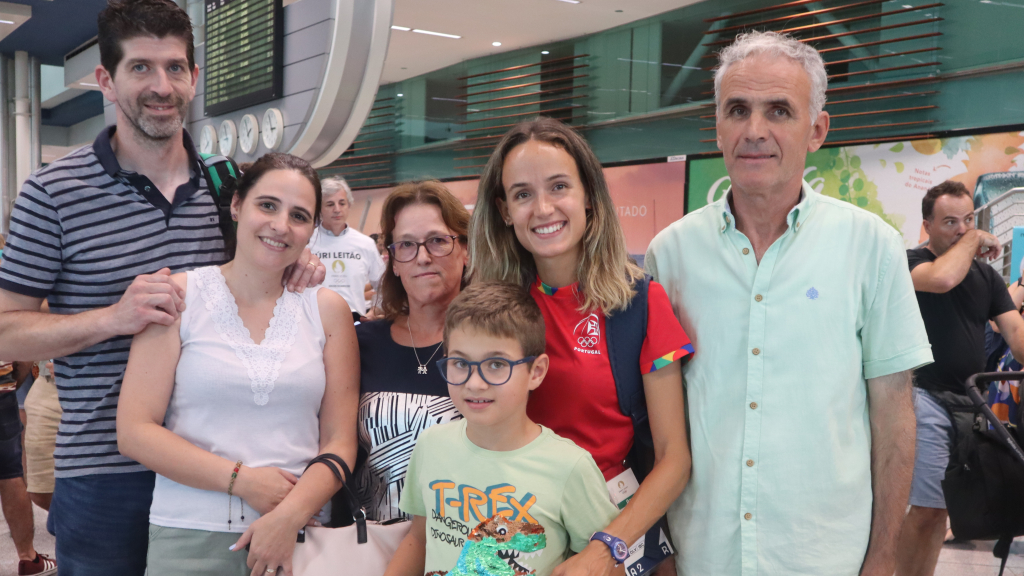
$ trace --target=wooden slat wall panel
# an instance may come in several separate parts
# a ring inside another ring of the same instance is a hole
[[[840,6],[809,11],[800,14],[777,17],[749,24],[742,24],[708,31],[708,34],[715,33],[722,33],[752,27],[759,27],[778,22],[788,22],[800,18],[805,18],[827,13],[834,13],[839,11],[883,3],[889,0],[867,0],[861,2]]]
[[[936,58],[915,59],[916,54],[931,55],[940,50],[942,33],[934,28],[943,21],[941,14],[942,2],[900,6],[871,0],[819,0],[813,3],[799,0],[704,20],[715,25],[706,33],[708,41],[703,46],[721,49],[733,42],[737,34],[753,30],[773,30],[788,34],[800,41],[814,46],[825,58],[830,82],[827,96],[833,100],[825,103],[832,120],[827,143],[874,141],[870,138],[850,140],[845,132],[875,130],[879,132],[913,130],[935,123],[939,107],[933,103],[937,89],[922,90],[916,86],[932,82],[942,63]],[[705,124],[700,131],[714,131],[715,113],[708,113],[699,117]],[[701,70],[699,84],[711,84],[715,67],[707,67]],[[915,99],[901,106],[889,106],[890,99]],[[704,97],[713,97],[713,89],[702,93]],[[702,58],[717,58],[717,53],[708,53]],[[716,142],[714,138],[700,140],[704,143]],[[896,51],[889,47],[899,43]]]
[[[395,153],[397,146],[397,120],[401,112],[400,102],[394,97],[378,96],[367,120],[364,124],[352,145],[335,161],[320,170],[321,175],[327,177],[336,175],[344,177],[351,187],[385,185],[393,182],[395,177]]]
[[[704,22],[711,23],[729,19],[738,18],[765,13],[777,10],[795,8],[818,2],[821,0],[796,0],[774,6],[757,9],[726,15],[720,17],[705,19]]]
[[[461,155],[456,157],[457,169],[468,175],[477,174],[484,165],[478,161],[487,158],[497,141],[506,131],[520,121],[539,115],[547,115],[574,125],[585,123],[588,117],[586,113],[588,93],[580,92],[587,87],[588,53],[543,61],[472,74],[460,78],[464,92],[457,97],[467,100],[459,105],[462,109],[461,124],[468,127],[456,132],[465,136],[454,150]]]
[[[810,30],[832,27],[838,25],[844,25],[854,22],[859,22],[865,20],[870,20],[933,8],[942,6],[942,3],[933,3],[914,7],[903,8],[892,11],[834,20],[795,27],[775,30],[780,33],[798,34]],[[725,39],[706,44],[704,46],[728,45],[732,41]],[[737,29],[743,29],[755,27],[753,26],[738,26]]]

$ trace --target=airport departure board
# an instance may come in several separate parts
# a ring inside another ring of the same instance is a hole
[[[282,97],[283,93],[283,15],[282,0],[206,0],[205,89],[205,116],[215,116]]]

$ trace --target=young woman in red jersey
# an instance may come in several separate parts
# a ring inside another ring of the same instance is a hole
[[[544,383],[532,393],[528,409],[531,418],[590,451],[608,481],[625,472],[634,442],[634,420],[621,410],[608,347],[607,319],[627,309],[643,283],[643,271],[631,262],[599,161],[579,133],[557,120],[541,118],[516,125],[500,140],[483,173],[471,226],[471,273],[473,280],[496,280],[526,285],[542,310],[551,365]],[[647,293],[647,329],[636,370],[641,374],[656,462],[622,513],[603,532],[631,546],[663,516],[685,487],[690,473],[690,455],[686,435],[681,365],[694,350],[675,316],[663,287],[651,281]],[[607,575],[616,564],[612,545],[594,540],[582,553],[567,560],[554,575]],[[662,563],[671,574],[672,561]]]

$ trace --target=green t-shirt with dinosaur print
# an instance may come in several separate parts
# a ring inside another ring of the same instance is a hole
[[[571,552],[579,552],[587,545],[592,534],[605,528],[619,512],[610,500],[603,476],[589,453],[546,428],[528,445],[513,451],[500,452],[483,449],[472,443],[466,435],[466,420],[430,427],[419,438],[410,461],[399,508],[406,513],[425,517],[426,537],[425,574],[433,576],[548,576]]]

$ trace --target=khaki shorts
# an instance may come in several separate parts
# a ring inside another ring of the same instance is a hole
[[[241,533],[233,533],[163,527],[150,524],[147,560],[147,576],[179,576],[185,574],[192,576],[249,576],[251,571],[246,564],[248,552],[243,549],[236,552],[229,551],[229,547],[241,537]]]
[[[62,413],[57,394],[55,383],[41,376],[34,383],[25,400],[25,409],[27,418],[25,432],[26,475],[27,491],[33,493],[52,493],[54,489],[54,454],[57,432]]]

